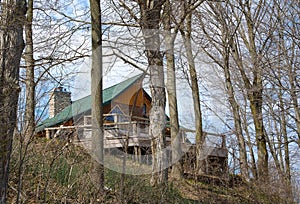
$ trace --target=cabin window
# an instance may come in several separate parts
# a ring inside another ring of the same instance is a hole
[[[111,113],[108,113],[113,115],[106,116],[105,119],[106,121],[115,122],[123,122],[127,121],[126,116],[125,117],[124,113],[118,105],[117,105],[109,112]],[[115,121],[116,117],[118,118],[117,121]]]
[[[142,111],[143,116],[146,116],[147,112],[147,108],[146,104],[143,104]]]

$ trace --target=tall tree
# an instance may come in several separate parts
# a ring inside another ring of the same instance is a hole
[[[297,122],[298,100],[299,96],[298,94],[299,84],[297,78],[297,73],[299,69],[299,53],[298,55],[299,47],[296,42],[299,30],[295,24],[295,8],[292,1],[278,0],[271,4],[273,9],[268,11],[267,15],[271,18],[268,19],[268,26],[272,27],[274,31],[272,34],[272,41],[266,58],[267,64],[266,69],[268,84],[268,90],[264,94],[265,109],[266,115],[265,120],[267,124],[266,130],[269,134],[268,143],[270,152],[277,171],[278,179],[281,179],[282,188],[285,192],[288,198],[292,198],[292,173],[292,161],[290,144],[296,141],[297,135],[299,135],[299,131]]]
[[[299,81],[297,78],[299,70],[299,26],[298,21],[300,20],[296,18],[297,14],[299,14],[299,5],[294,5],[294,1],[277,1],[276,4],[278,10],[276,16],[279,22],[278,34],[279,40],[278,44],[281,51],[280,53],[284,63],[283,63],[287,70],[287,74],[289,83],[289,92],[292,104],[292,108],[294,109],[294,119],[296,126],[295,130],[298,137],[297,140],[300,149],[300,108],[298,98],[299,100]]]
[[[6,203],[6,195],[7,191],[9,167],[14,131],[16,127],[17,106],[19,93],[20,89],[19,84],[19,70],[21,55],[24,48],[23,33],[23,27],[25,22],[26,6],[26,0],[3,0],[0,5],[0,28],[1,26],[0,33],[0,126],[1,124],[0,136],[0,203]]]
[[[263,53],[266,52],[269,39],[269,32],[264,35],[259,35],[260,28],[263,29],[262,27],[265,14],[268,8],[266,2],[260,1],[252,4],[250,1],[245,1],[239,0],[236,2],[230,2],[231,10],[229,10],[233,13],[234,19],[233,21],[238,23],[239,25],[237,29],[238,34],[236,36],[230,43],[231,52],[234,60],[238,68],[246,93],[250,108],[255,130],[255,135],[258,152],[258,159],[257,163],[258,169],[258,175],[263,181],[268,175],[268,162],[267,139],[267,134],[264,130],[263,109],[263,92],[264,88],[263,83]],[[239,9],[236,9],[238,5]]]
[[[35,127],[35,92],[34,69],[33,44],[33,34],[32,30],[33,14],[33,0],[28,0],[27,12],[26,16],[25,27],[25,51],[24,56],[26,68],[26,75],[25,82],[26,88],[25,117],[24,115],[25,124],[23,127],[23,131],[21,134],[19,145],[19,157],[20,159],[18,167],[18,191],[17,196],[16,203],[20,203],[20,195],[22,191],[22,185],[24,170],[24,163],[26,159],[28,149],[31,141],[34,135]]]
[[[28,4],[26,20],[25,27],[25,36],[26,44],[24,56],[26,65],[26,77],[25,81],[26,87],[26,99],[25,120],[25,141],[27,141],[28,142],[33,135],[35,126],[35,92],[34,71],[34,67],[33,46],[33,34],[32,30],[33,14],[33,0],[28,0]]]
[[[183,175],[183,170],[182,163],[180,159],[182,154],[181,145],[181,138],[179,129],[178,114],[177,102],[176,87],[176,78],[175,63],[174,48],[174,44],[178,31],[178,26],[172,34],[171,16],[172,18],[172,9],[170,1],[166,0],[164,6],[163,20],[164,28],[164,38],[166,46],[167,75],[167,85],[166,83],[167,90],[169,107],[170,117],[171,142],[172,150],[172,167],[171,176],[177,179],[181,179]]]
[[[166,152],[163,150],[166,144],[165,129],[165,115],[166,97],[164,79],[163,57],[160,48],[161,43],[160,38],[160,31],[161,13],[164,0],[137,0],[140,8],[140,26],[142,30],[145,43],[145,51],[148,62],[148,68],[150,72],[150,87],[152,98],[152,107],[150,113],[150,124],[149,133],[152,138],[152,149],[153,161],[152,159],[153,171],[151,181],[151,185],[162,184],[167,184],[168,174]]]
[[[227,13],[228,9],[228,4],[224,4],[219,2],[215,3],[207,3],[208,7],[205,12],[211,11],[211,15],[207,19],[203,20],[199,20],[203,31],[210,45],[209,49],[207,46],[203,46],[204,51],[213,61],[215,63],[221,67],[223,71],[225,80],[225,85],[228,95],[228,99],[231,109],[234,120],[234,131],[237,137],[239,150],[240,163],[240,167],[241,173],[244,178],[249,179],[248,167],[246,147],[243,131],[241,118],[240,113],[240,107],[238,102],[236,98],[230,66],[231,66],[230,59],[230,43],[233,39],[236,34],[236,29],[235,25],[231,22],[231,18],[230,13]],[[206,26],[208,27],[212,24],[220,24],[219,29],[213,30],[206,28]],[[198,17],[205,19],[205,14],[201,15],[199,14]],[[216,52],[218,54],[213,54]],[[210,22],[208,26],[208,22]],[[219,36],[218,38],[215,36]]]
[[[292,16],[298,11],[292,6],[293,2],[287,1],[278,1],[275,5],[276,14],[276,19],[278,22],[278,35],[277,46],[279,55],[277,65],[278,63],[279,75],[278,80],[281,81],[283,77],[282,78],[280,74],[280,70],[284,67],[288,74],[289,88],[290,97],[292,102],[292,108],[294,109],[296,128],[296,133],[298,136],[298,144],[300,148],[300,111],[298,101],[299,95],[297,89],[297,70],[299,70],[299,58],[299,54],[297,54],[297,49],[299,53],[299,45],[297,46],[297,39],[299,36],[299,29],[296,29],[296,23]],[[284,160],[285,165],[281,165],[285,167],[284,176],[289,186],[291,186],[291,177],[290,154],[289,148],[288,127],[287,122],[289,106],[285,108],[284,97],[284,93],[285,87],[279,86],[278,89],[278,95],[281,112],[281,119],[280,119],[283,138],[284,154],[285,159]],[[284,26],[289,23],[292,26]]]
[[[192,45],[192,27],[193,13],[189,12],[186,16],[184,24],[181,26],[180,30],[184,43],[187,58],[191,88],[192,90],[192,94],[194,110],[195,117],[196,141],[196,164],[197,170],[200,174],[204,171],[203,167],[203,160],[201,157],[204,141],[205,140],[204,136],[202,118],[202,114],[200,101],[200,97],[198,79],[194,57]],[[183,11],[189,9],[191,2],[197,2],[195,1],[188,2],[185,2]]]
[[[102,94],[102,44],[101,11],[100,0],[90,0],[91,23],[92,27],[92,57],[91,80],[91,92],[92,102],[91,106],[92,116],[92,139],[93,141],[92,146],[93,156],[97,158],[93,160],[92,175],[95,183],[100,192],[103,192],[104,188],[104,164],[103,166],[104,158],[104,147],[103,140],[104,142],[103,121],[103,117]]]

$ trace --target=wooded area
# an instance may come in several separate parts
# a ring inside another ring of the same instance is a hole
[[[65,163],[69,166],[67,180],[71,181],[73,167],[81,163],[65,152],[71,146],[77,150],[69,150],[73,155],[90,160],[92,164],[75,170],[81,173],[81,180],[65,184],[66,192],[74,190],[72,186],[83,181],[91,180],[77,202],[104,203],[108,191],[116,186],[114,193],[121,195],[118,202],[122,203],[131,202],[124,196],[129,185],[125,174],[120,174],[120,182],[113,186],[104,164],[103,130],[103,78],[107,73],[114,72],[121,76],[127,70],[132,73],[143,73],[143,77],[150,80],[147,85],[152,98],[149,116],[149,136],[152,140],[152,175],[146,179],[150,186],[161,190],[160,202],[170,202],[162,192],[169,192],[172,185],[185,179],[182,160],[183,156],[180,139],[180,127],[192,120],[193,137],[190,142],[195,142],[195,152],[196,158],[193,164],[197,170],[195,178],[205,173],[203,156],[206,129],[214,120],[207,119],[207,111],[219,120],[215,126],[224,127],[229,155],[227,178],[236,176],[247,185],[255,184],[271,197],[275,195],[285,199],[287,203],[299,202],[300,176],[300,100],[300,32],[300,3],[292,0],[231,0],[218,1],[192,0],[92,0],[88,1],[72,0],[63,1],[51,0],[2,0],[0,4],[0,156],[0,203],[13,202],[19,203],[34,202],[51,203],[54,195],[47,194],[47,190],[55,186],[53,169],[59,166],[58,158],[62,156],[74,159]],[[79,67],[85,64],[90,57],[91,87],[80,87],[91,90],[92,102],[91,108],[94,152],[90,158],[79,150],[67,142],[57,141],[57,148],[49,150],[49,160],[40,158],[34,152],[55,146],[52,141],[45,142],[36,137],[35,127],[46,118],[50,92],[55,88],[63,86],[75,89],[76,76],[80,76]],[[192,101],[183,108],[178,104],[183,99],[177,96],[185,92]],[[168,123],[172,140],[171,147],[167,147],[165,130]],[[29,193],[25,188],[29,180],[38,181],[38,185],[32,184],[35,190]],[[167,148],[171,148],[171,165],[167,161]],[[184,111],[188,113],[187,109],[193,110],[188,119],[182,117]],[[31,171],[36,168],[35,161],[43,164],[40,170]],[[68,193],[64,197],[67,204]]]

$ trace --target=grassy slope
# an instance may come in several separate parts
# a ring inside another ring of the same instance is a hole
[[[22,176],[22,189],[21,198],[24,203],[123,203],[122,198],[128,203],[285,203],[284,200],[280,200],[279,197],[265,192],[259,188],[247,183],[240,182],[234,183],[224,182],[196,181],[193,179],[185,179],[181,181],[170,181],[168,188],[149,186],[149,175],[139,176],[125,175],[123,187],[125,186],[123,193],[124,197],[120,197],[121,179],[121,174],[112,171],[107,169],[105,175],[107,190],[105,195],[101,196],[95,191],[94,185],[88,173],[91,163],[91,157],[81,148],[63,140],[54,140],[48,141],[44,139],[36,139],[30,147],[24,165],[25,172]],[[12,159],[11,172],[9,186],[9,199],[8,203],[15,203],[18,186],[18,174],[20,161],[19,156],[20,148],[19,144],[14,144],[14,150]]]

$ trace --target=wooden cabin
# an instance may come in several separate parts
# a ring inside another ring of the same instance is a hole
[[[149,111],[151,107],[151,98],[142,87],[142,75],[138,75],[108,88],[103,90],[103,106],[105,134],[104,146],[106,149],[122,147],[124,145],[122,139],[130,130],[130,141],[129,146],[140,145],[142,144],[132,144],[134,143],[138,143],[136,138],[138,137],[142,138],[140,143],[144,143],[147,136],[149,120],[148,122]],[[70,100],[71,95],[62,88],[60,86],[50,93],[49,113],[50,117],[37,126],[36,130],[39,136],[43,136],[49,139],[54,137],[72,134],[72,139],[76,142],[88,142],[91,138],[91,97],[90,95],[76,101],[72,102]],[[146,140],[147,146],[149,146],[150,140]],[[76,131],[76,137],[74,137],[74,131]],[[61,111],[57,111],[54,109],[61,109]],[[69,104],[65,103],[69,101]]]
[[[103,90],[104,136],[104,147],[106,151],[112,151],[117,148],[122,149],[126,144],[126,150],[130,152],[134,155],[140,155],[151,154],[151,139],[148,134],[149,130],[149,112],[151,108],[151,98],[142,87],[143,75],[138,75],[122,82]],[[83,144],[86,148],[91,148],[91,97],[90,95],[78,100],[71,102],[71,93],[67,92],[64,88],[59,87],[50,92],[49,115],[50,117],[39,124],[36,128],[37,135],[45,137],[49,139],[56,137],[67,137],[75,143]],[[183,149],[189,149],[192,145],[186,138],[185,131],[182,127],[180,133]],[[221,152],[217,149],[214,151],[209,151],[213,154],[207,156],[207,168],[214,166],[209,162],[214,157],[213,152]],[[165,131],[167,138],[167,145],[171,144],[170,131],[168,124]],[[218,158],[227,158],[227,151],[224,151]],[[226,167],[227,163],[223,162]]]

